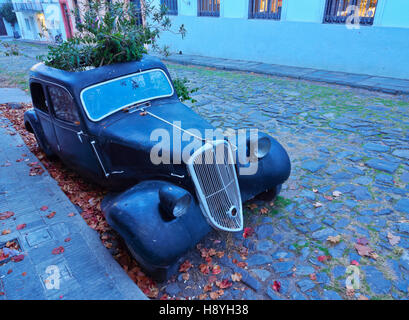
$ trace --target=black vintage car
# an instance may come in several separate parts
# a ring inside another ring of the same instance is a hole
[[[57,156],[67,165],[85,177],[113,191],[103,202],[102,206],[108,222],[123,238],[134,256],[150,274],[162,280],[175,270],[179,258],[214,227],[226,231],[237,232],[243,229],[242,202],[266,192],[276,196],[289,176],[291,167],[289,158],[283,147],[269,135],[259,132],[256,138],[258,148],[250,149],[254,138],[247,134],[234,145],[227,139],[204,139],[204,131],[214,129],[211,125],[179,100],[167,69],[159,59],[147,55],[140,61],[110,65],[79,72],[68,72],[48,67],[41,63],[34,66],[30,72],[30,90],[34,108],[27,111],[24,117],[26,129],[34,134],[39,145],[48,157]],[[164,144],[158,155],[171,154],[168,162],[156,163],[152,159],[152,151],[159,141],[151,138],[158,129],[169,132],[168,145]],[[249,164],[231,160],[240,158],[240,150],[257,161],[257,170],[251,174],[241,173],[242,169],[248,168]],[[189,152],[187,161],[175,161],[186,146],[194,140],[197,147]],[[178,145],[174,136],[182,134],[189,136]],[[216,150],[223,150],[224,157],[217,156]]]

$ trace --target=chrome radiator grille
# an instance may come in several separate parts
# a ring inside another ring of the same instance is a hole
[[[225,141],[216,141],[212,143],[207,143],[193,154],[188,163],[188,169],[195,185],[197,194],[204,214],[207,219],[214,227],[227,231],[241,231],[243,228],[243,218],[241,197],[231,149],[229,143]]]

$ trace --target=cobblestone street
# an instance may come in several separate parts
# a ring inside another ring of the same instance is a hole
[[[249,273],[247,285],[254,290],[230,290],[222,298],[262,299],[268,297],[275,299],[347,299],[345,283],[346,269],[352,262],[357,264],[361,274],[361,289],[354,292],[357,299],[362,294],[368,298],[407,298],[409,282],[409,137],[409,104],[405,98],[343,87],[319,85],[305,81],[289,80],[245,73],[216,71],[203,68],[171,65],[172,74],[192,80],[191,86],[200,88],[195,98],[198,102],[192,107],[218,127],[229,128],[255,127],[270,134],[288,149],[293,168],[290,179],[283,187],[280,198],[272,207],[263,202],[248,203],[246,211],[247,227],[251,226],[256,233],[245,240],[241,233],[231,237],[216,233],[203,243],[203,247],[220,249],[227,245],[232,258],[224,257],[219,261],[223,271],[227,266],[233,271],[238,269],[231,260],[246,262]],[[190,295],[198,292],[192,289],[199,277],[185,282],[181,278],[166,289],[169,294]],[[359,256],[354,244],[367,241],[377,255],[376,259]],[[194,264],[204,263],[198,252],[192,252],[190,261]],[[391,245],[387,234],[400,236],[398,244]],[[328,236],[339,236],[341,240],[333,246],[327,240]],[[279,293],[272,289],[275,280],[282,284]],[[212,242],[213,237],[223,241],[216,245]],[[321,257],[332,256],[328,260]],[[228,274],[220,278],[229,278]],[[202,278],[202,289],[205,283]]]
[[[407,96],[397,96],[333,85],[241,72],[222,71],[203,67],[168,64],[172,76],[190,79],[189,88],[200,88],[193,96],[197,101],[191,107],[215,126],[225,129],[256,128],[271,135],[284,145],[291,158],[292,168],[290,179],[284,184],[279,198],[273,203],[254,200],[245,204],[245,227],[255,231],[243,237],[243,233],[231,234],[214,231],[184,257],[194,266],[187,271],[189,277],[181,273],[168,282],[159,284],[160,296],[166,294],[170,297],[210,298],[203,295],[211,286],[216,291],[216,281],[230,280],[233,273],[241,273],[242,279],[225,288],[221,299],[408,299],[409,287],[409,100]],[[34,56],[12,57],[21,62],[12,70],[5,65],[6,58],[1,57],[0,75],[2,79],[1,88],[6,81],[24,89],[28,64],[35,64]],[[212,274],[205,275],[197,268],[210,256],[222,271],[214,278]],[[360,286],[352,292],[346,290],[346,277],[358,269]],[[211,254],[210,248],[225,255]],[[6,78],[15,73],[18,80]]]

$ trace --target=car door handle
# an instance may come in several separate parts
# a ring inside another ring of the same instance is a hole
[[[82,137],[80,137],[84,134],[83,131],[79,131],[78,133],[77,131],[77,136],[81,143],[83,143]]]

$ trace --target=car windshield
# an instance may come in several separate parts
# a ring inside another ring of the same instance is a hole
[[[84,89],[81,93],[81,100],[88,117],[93,121],[98,121],[110,115],[119,110],[132,105],[154,99],[172,96],[174,92],[168,77],[162,69],[154,69],[147,71],[133,74],[107,81]]]

